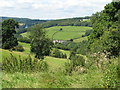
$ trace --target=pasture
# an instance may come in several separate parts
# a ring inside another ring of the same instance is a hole
[[[56,26],[54,27],[46,28],[46,31],[49,38],[56,40],[68,40],[80,37],[87,31],[85,30],[90,30],[91,28],[91,27],[77,26]],[[60,31],[58,30],[63,29]],[[54,34],[55,33],[57,34]]]
[[[88,30],[93,29],[91,27],[79,26],[56,26],[52,27],[43,29],[45,30],[47,35],[50,39],[59,40],[68,40],[81,37],[81,36],[85,34],[86,30]],[[20,34],[24,37],[28,37],[29,36],[29,32],[24,33]],[[60,31],[58,30],[63,29]],[[57,34],[54,34],[55,33]]]

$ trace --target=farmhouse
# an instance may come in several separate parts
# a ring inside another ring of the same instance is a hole
[[[64,40],[53,40],[53,43],[63,43],[67,41]]]

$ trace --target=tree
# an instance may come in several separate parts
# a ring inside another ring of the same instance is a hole
[[[13,48],[13,47],[18,45],[18,43],[17,39],[14,35],[16,34],[15,28],[18,27],[18,22],[17,22],[12,19],[7,19],[9,20],[4,20],[2,23],[2,48],[5,49],[9,49]]]
[[[88,39],[89,43],[89,44],[88,48],[93,52],[100,52],[98,51],[104,52],[104,50],[105,50],[111,53],[111,55],[116,56],[118,56],[120,52],[120,32],[119,27],[120,19],[119,15],[120,17],[120,2],[113,2],[111,3],[106,5],[103,11],[100,12],[93,15],[92,20],[93,27],[93,31],[90,35]]]
[[[46,34],[44,30],[43,32],[43,28],[41,26],[37,25],[34,26],[29,29],[30,33],[31,45],[30,43],[31,48],[31,52],[35,53],[35,58],[41,59],[45,59],[44,58],[45,55],[49,55],[50,53],[50,49],[51,51],[52,45],[53,45],[51,40],[48,38],[47,38],[45,34]]]

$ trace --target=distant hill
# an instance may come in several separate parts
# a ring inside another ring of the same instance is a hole
[[[46,28],[56,26],[87,26],[91,27],[92,25],[90,19],[92,17],[88,16],[86,17],[81,17],[73,18],[63,19],[53,20],[42,23],[41,24],[42,26]]]
[[[92,17],[88,16],[85,16],[87,17],[83,17],[69,18],[64,19],[50,20],[43,20],[35,19],[21,18],[8,17],[0,17],[1,18],[2,18],[2,20],[8,19],[11,18],[18,22],[19,22],[19,29],[17,31],[18,35],[19,34],[27,32],[27,29],[25,28],[28,28],[36,24],[40,24],[41,25],[45,28],[47,28],[55,26],[86,26],[91,27],[92,25],[90,19]]]
[[[19,22],[20,28],[27,28],[33,25],[43,23],[48,21],[50,20],[43,20],[35,19],[23,18],[9,17],[0,17],[1,18],[3,19],[1,20],[10,19],[11,18],[18,22]]]
[[[2,21],[8,19],[12,18],[13,19],[18,22],[19,22],[19,29],[17,29],[17,34],[18,34],[22,33],[27,32],[27,28],[28,28],[36,24],[40,24],[51,20],[43,20],[35,19],[23,18],[9,17],[0,17],[2,20]]]
[[[20,28],[27,28],[33,25],[38,24],[39,24],[46,28],[54,26],[92,26],[90,20],[91,17],[89,16],[85,16],[87,17],[83,17],[71,18],[64,19],[50,20],[42,20],[36,19],[22,18],[8,17],[1,17],[0,18],[2,18],[2,20],[3,20],[7,19],[12,18],[18,22],[19,22]]]

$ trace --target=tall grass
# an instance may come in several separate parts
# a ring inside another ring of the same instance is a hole
[[[11,54],[9,57],[3,57],[2,68],[3,71],[6,72],[12,73],[17,72],[38,72],[36,71],[40,72],[38,71],[44,71],[48,69],[48,66],[46,62],[36,59],[32,59],[29,55],[27,58],[23,58],[23,60],[19,55],[19,58],[17,58]]]

